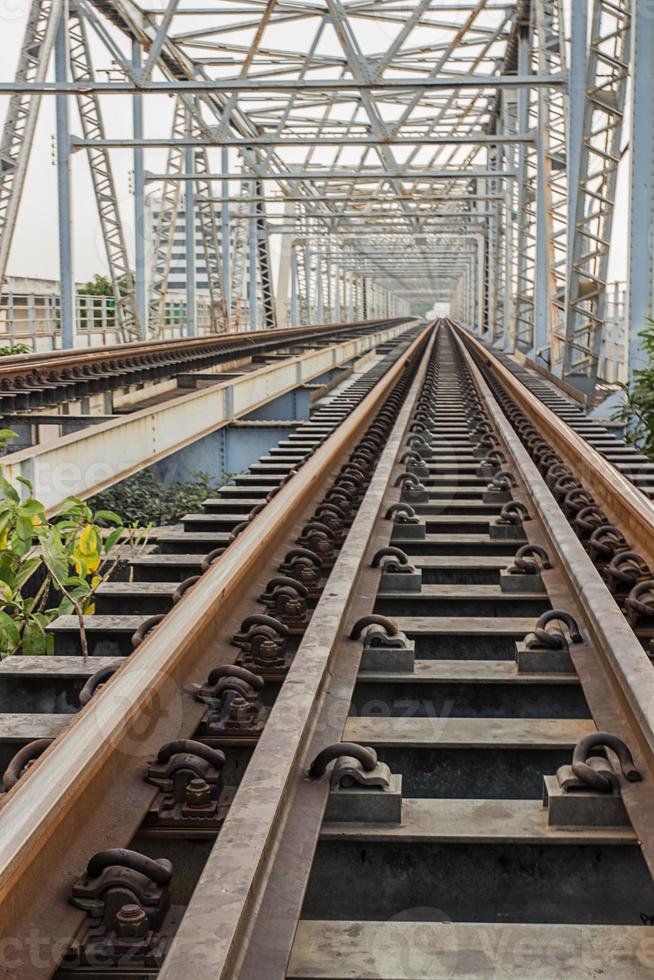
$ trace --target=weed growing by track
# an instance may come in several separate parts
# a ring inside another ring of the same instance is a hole
[[[26,344],[18,342],[19,343],[11,343],[0,347],[0,357],[5,356],[13,356],[15,355],[32,353],[32,348]]]
[[[175,524],[187,513],[200,509],[202,504],[217,488],[210,474],[199,471],[191,473],[191,479],[185,482],[165,482],[149,470],[143,470],[91,498],[89,502],[93,508],[108,509],[120,513],[126,523],[137,523],[141,526],[148,524],[155,526]]]
[[[19,488],[6,478],[0,465],[0,658],[19,652],[30,655],[53,654],[55,638],[47,632],[48,625],[60,615],[77,615],[82,653],[88,654],[84,616],[94,613],[96,589],[113,575],[122,554],[115,547],[120,540],[138,544],[142,536],[139,528],[125,527],[121,516],[109,510],[95,510],[84,501],[73,496],[65,500],[56,515],[48,519],[43,503],[34,497],[31,482],[20,477],[16,478],[27,491],[27,498],[22,495]],[[16,433],[4,428],[0,433],[0,449],[4,449]]]

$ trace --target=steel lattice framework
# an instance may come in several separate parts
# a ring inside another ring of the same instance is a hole
[[[121,325],[126,335],[160,335],[181,226],[185,228],[184,250],[189,332],[194,333],[197,269],[202,266],[213,331],[305,321],[390,315],[449,302],[453,314],[504,350],[518,348],[553,369],[595,385],[604,314],[608,254],[628,75],[631,69],[630,26],[633,0],[585,0],[570,7],[562,0],[472,0],[457,3],[433,0],[217,0],[208,5],[174,0],[156,9],[121,0],[33,0],[15,79],[1,84],[9,99],[0,163],[0,283],[5,275],[40,100],[44,93],[57,96],[59,170],[81,149],[87,154]],[[127,241],[112,172],[111,153],[127,148],[134,153],[135,243]],[[133,137],[109,136],[101,111],[108,96],[132,101]],[[146,196],[156,203],[151,240],[144,242]],[[146,169],[149,153],[167,150],[164,168]],[[167,112],[148,108],[161,93],[171,96]],[[67,216],[66,179],[59,179],[60,211]],[[63,270],[71,232],[60,226]],[[78,115],[69,122],[67,104],[75,99]],[[55,82],[47,80],[54,48]]]

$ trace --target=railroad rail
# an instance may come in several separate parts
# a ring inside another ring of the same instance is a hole
[[[654,463],[634,446],[629,444],[615,431],[616,425],[610,421],[608,425],[586,413],[579,403],[578,398],[571,397],[567,392],[570,386],[561,386],[559,379],[545,380],[532,368],[518,364],[513,357],[491,349],[485,343],[477,346],[477,351],[482,346],[490,363],[500,365],[512,374],[531,394],[535,396],[560,419],[610,463],[650,499],[654,499]]]
[[[321,390],[321,382],[333,383],[341,373],[351,370],[360,359],[410,328],[416,321],[412,319],[392,325],[380,325],[353,337],[351,331],[308,342],[306,353],[278,352],[247,363],[232,363],[228,370],[219,373],[183,374],[166,382],[166,393],[131,406],[130,410],[89,420],[80,430],[8,453],[3,459],[5,475],[12,480],[27,479],[49,512],[54,514],[69,495],[88,498],[132,474],[174,455],[205,437],[217,436],[218,430],[235,432],[231,427],[241,419],[253,420],[263,408],[270,419],[273,412],[279,420],[285,419],[284,397],[293,403],[289,414],[293,420],[297,407],[295,393],[304,391],[305,403]],[[211,447],[204,443],[204,451],[208,456],[221,457],[215,438]],[[17,416],[18,428],[23,417],[39,424],[39,414],[30,416]]]
[[[2,357],[0,361],[0,414],[5,415],[20,411],[38,410],[90,395],[144,382],[156,382],[182,372],[202,371],[223,363],[273,352],[307,343],[313,347],[329,341],[330,336],[355,336],[379,328],[380,324],[401,323],[401,318],[346,324],[337,324],[258,331],[208,337],[133,343],[79,350],[69,350]]]
[[[131,575],[100,588],[97,614],[87,620],[91,656],[82,658],[72,623],[55,621],[56,655],[47,660],[16,655],[0,663],[5,795],[0,804],[0,909],[9,946],[0,969],[5,977],[92,977],[345,978],[436,980],[446,977],[654,977],[654,675],[651,659],[654,619],[650,500],[549,408],[535,399],[509,369],[449,321],[417,326],[383,347],[371,371],[335,390],[297,431],[184,522],[184,539],[160,537],[157,550],[131,560]]]

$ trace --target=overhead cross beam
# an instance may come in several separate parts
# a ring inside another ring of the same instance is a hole
[[[594,384],[602,336],[605,283],[625,87],[631,53],[628,41],[630,0],[592,0],[589,38],[579,36],[579,4],[573,7],[572,60],[563,28],[563,0],[466,0],[456,3],[439,0],[224,0],[193,6],[172,0],[156,11],[131,0],[76,0],[66,21],[70,73],[47,74],[56,29],[66,0],[33,0],[18,72],[0,83],[10,103],[0,156],[0,283],[6,268],[40,100],[53,97],[61,111],[57,155],[64,204],[72,154],[87,156],[119,322],[124,332],[162,336],[170,327],[169,307],[184,307],[190,329],[224,330],[331,316],[368,315],[448,297],[489,342],[523,352]],[[132,189],[121,185],[113,154],[133,153],[133,236],[121,204]],[[133,132],[110,132],[107,104],[111,94],[133,108]],[[648,157],[641,138],[634,174],[646,174]],[[170,123],[161,124],[162,95],[170,96]],[[71,229],[62,218],[60,236],[71,246]],[[73,283],[72,252],[69,248],[68,285]],[[632,273],[645,267],[632,256]],[[84,208],[69,208],[84,221]]]

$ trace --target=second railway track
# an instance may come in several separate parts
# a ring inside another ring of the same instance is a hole
[[[329,324],[318,327],[299,327],[240,333],[160,341],[137,342],[97,348],[66,350],[3,357],[0,366],[0,414],[9,415],[15,412],[38,411],[99,393],[127,387],[152,384],[169,379],[177,373],[216,369],[218,365],[274,355],[277,351],[303,350],[303,344],[310,349],[329,343],[334,336],[345,338],[375,330],[382,324],[401,323],[400,318],[348,324]]]
[[[649,569],[651,503],[634,488],[625,489],[607,462],[586,457],[573,436],[537,415],[496,366],[472,357],[453,325],[443,321],[398,339],[369,375],[339,393],[293,437],[184,525],[134,564],[136,581],[104,588],[88,661],[75,650],[71,623],[56,623],[61,669],[44,672],[32,658],[12,657],[0,667],[4,705],[22,705],[4,720],[23,744],[64,731],[31,766],[29,749],[13,764],[5,741],[8,791],[0,807],[0,904],[9,945],[0,967],[3,977],[71,977],[354,978],[392,979],[654,977],[654,787],[653,674],[654,586]],[[80,689],[94,674],[86,707],[73,717]]]

